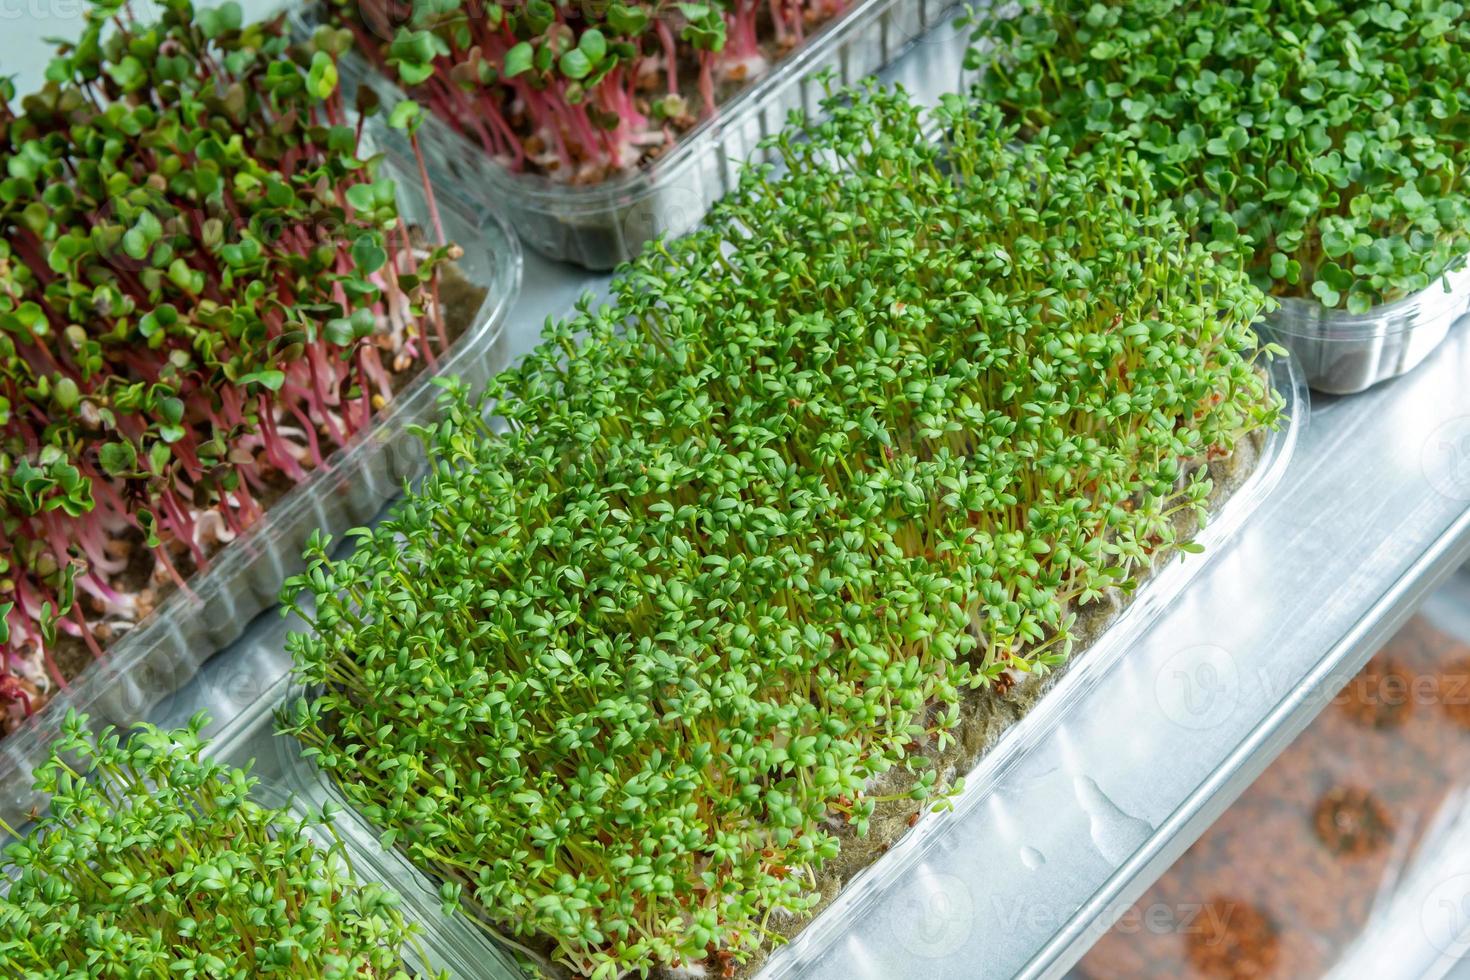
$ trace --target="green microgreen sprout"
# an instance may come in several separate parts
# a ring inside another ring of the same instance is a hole
[[[1250,275],[1261,288],[1279,296],[1314,297],[1324,306],[1357,313],[1430,287],[1463,264],[1470,247],[1470,45],[1470,7],[1438,0],[1246,0],[1136,0],[1102,3],[1091,0],[1022,0],[1020,14],[979,18],[969,66],[985,70],[977,92],[1029,129],[1043,128],[1083,148],[1110,134],[1125,134],[1155,166],[1155,182],[1196,213],[1202,239],[1231,251],[1243,243],[1251,249]]]
[[[143,619],[163,595],[259,519],[268,504],[366,426],[403,380],[449,342],[438,298],[440,268],[458,247],[414,242],[396,206],[396,184],[362,147],[362,117],[350,119],[337,83],[337,58],[351,44],[348,33],[323,29],[311,40],[293,44],[280,19],[247,24],[234,2],[197,13],[189,0],[166,0],[156,22],[139,22],[116,0],[92,0],[80,38],[60,49],[41,90],[17,100],[11,85],[0,86],[0,649],[0,728],[8,732],[68,684],[55,653],[68,642],[83,662]]]
[[[778,939],[770,918],[806,915],[820,900],[814,876],[888,799],[944,804],[948,786],[928,754],[953,742],[964,694],[1056,668],[1070,655],[1078,609],[1133,582],[1158,556],[1185,549],[1209,513],[1209,462],[1281,418],[1252,325],[1269,303],[1240,270],[1194,243],[1135,155],[1110,140],[1078,158],[1045,133],[1018,147],[996,112],[951,96],[931,117],[945,138],[928,139],[929,117],[900,90],[871,88],[827,101],[828,123],[794,126],[771,141],[783,168],[752,167],[700,232],[649,248],[614,281],[611,301],[547,325],[544,345],[477,395],[449,383],[443,420],[422,430],[434,469],[377,528],[356,530],[342,559],[320,535],[282,596],[312,627],[289,638],[298,676],[312,691],[279,718],[364,815],[529,961],[600,979],[682,965],[723,973]]]
[[[379,885],[358,882],[331,827],[331,810],[301,819],[289,807],[267,808],[250,798],[259,781],[247,773],[206,757],[203,714],[176,732],[141,725],[125,740],[110,728],[93,737],[82,714],[69,713],[47,762],[36,770],[36,790],[50,797],[50,809],[25,837],[0,821],[0,828],[15,839],[3,852],[12,874],[0,905],[0,973],[39,980],[124,977],[197,978],[204,980],[264,977],[408,980],[403,951],[416,945],[416,929],[402,917],[398,895]]]
[[[362,53],[454,129],[513,169],[544,173],[577,185],[595,183],[655,158],[700,117],[714,114],[721,94],[765,72],[771,61],[796,47],[810,31],[844,12],[850,0],[679,0],[617,0],[594,3],[539,0],[321,0],[328,22],[352,30]]]

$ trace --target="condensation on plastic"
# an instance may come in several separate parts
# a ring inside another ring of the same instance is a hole
[[[269,508],[260,522],[214,557],[207,571],[191,577],[188,591],[176,590],[145,621],[108,647],[104,660],[94,664],[15,733],[0,739],[0,816],[14,825],[39,801],[32,790],[33,768],[43,762],[67,710],[87,712],[94,726],[133,724],[192,678],[212,655],[239,638],[254,616],[275,605],[282,582],[303,567],[301,556],[308,537],[319,529],[338,535],[373,518],[423,464],[421,442],[406,429],[433,417],[438,388],[430,383],[431,376],[453,373],[473,383],[485,380],[508,359],[501,335],[504,319],[519,290],[522,256],[515,236],[493,215],[440,195],[439,206],[447,237],[465,249],[455,266],[470,283],[487,291],[482,306],[469,318],[467,330],[433,368],[425,367],[372,426]],[[398,180],[400,212],[413,226],[429,227],[428,207],[415,166],[390,139],[378,139],[384,158],[382,174]]]
[[[1441,586],[1357,676],[1326,702],[1315,720],[1085,955],[1071,974],[1081,980],[1126,976],[1138,980],[1211,980],[1230,962],[1237,976],[1343,980],[1436,980],[1449,974],[1464,979],[1470,962],[1470,605],[1469,567]]]
[[[1315,300],[1287,298],[1270,318],[1271,329],[1302,364],[1310,387],[1329,394],[1352,394],[1406,373],[1421,363],[1445,339],[1451,326],[1470,310],[1470,267],[1465,267],[1417,293],[1359,314],[1325,308]]]
[[[645,243],[659,236],[676,237],[695,229],[716,201],[737,186],[742,162],[759,159],[758,142],[784,129],[791,111],[800,109],[815,118],[826,92],[821,76],[830,69],[838,83],[846,86],[883,69],[934,28],[964,11],[961,0],[857,0],[851,8],[778,63],[764,77],[721,105],[716,115],[682,135],[671,150],[648,167],[595,185],[574,186],[537,174],[514,173],[430,112],[418,133],[436,188],[442,179],[501,212],[529,245],[547,257],[605,271],[636,256]],[[405,97],[400,89],[355,54],[343,59],[342,80],[349,97],[357,84],[370,83],[387,109]],[[311,32],[313,13],[293,13],[297,31]]]
[[[1221,504],[1209,526],[1194,539],[1206,548],[1204,556],[1180,555],[1164,564],[1091,647],[1078,653],[1048,680],[1050,691],[982,757],[969,774],[951,812],[928,813],[872,865],[855,876],[828,907],[799,932],[790,944],[775,951],[759,976],[764,980],[795,978],[836,942],[861,944],[861,936],[849,933],[859,910],[897,890],[934,845],[947,835],[974,834],[978,828],[965,822],[987,819],[981,806],[1006,770],[1062,721],[1068,709],[1107,673],[1164,610],[1182,595],[1196,571],[1239,530],[1280,481],[1292,455],[1307,416],[1307,390],[1300,370],[1291,359],[1280,359],[1270,369],[1270,382],[1285,400],[1285,425],[1265,438],[1256,467],[1242,485]],[[510,954],[497,948],[464,914],[448,920],[439,913],[437,887],[430,876],[412,866],[399,851],[386,852],[378,842],[379,831],[368,824],[327,773],[302,757],[295,740],[281,735],[267,741],[273,711],[310,693],[287,676],[216,740],[231,757],[258,759],[258,769],[316,806],[329,801],[349,811],[338,822],[355,866],[400,891],[429,930],[434,948],[460,951],[474,967],[454,977],[515,980],[521,977]]]

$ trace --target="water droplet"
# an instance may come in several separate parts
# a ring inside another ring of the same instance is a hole
[[[1038,869],[1046,863],[1046,858],[1039,850],[1031,846],[1024,846],[1020,852],[1020,857],[1023,864],[1026,868],[1033,870]]]
[[[1074,790],[1082,808],[1089,818],[1091,838],[1101,854],[1112,863],[1120,863],[1131,857],[1152,834],[1153,828],[1148,822],[1128,814],[1117,806],[1090,777],[1079,776],[1074,779]]]

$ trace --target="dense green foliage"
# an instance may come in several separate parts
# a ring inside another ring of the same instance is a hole
[[[245,772],[205,758],[202,715],[181,731],[165,732],[144,725],[124,741],[110,729],[94,739],[81,716],[70,714],[47,763],[37,770],[37,790],[51,797],[50,810],[29,835],[6,846],[3,857],[14,867],[7,894],[0,898],[0,974],[37,980],[96,980],[100,978],[171,978],[209,980],[252,980],[257,977],[408,980],[401,952],[414,933],[397,910],[397,896],[377,885],[357,883],[339,850],[314,844],[305,825],[286,808],[265,808],[249,798],[256,781]],[[328,833],[326,822],[311,829]]]
[[[1359,312],[1425,288],[1462,263],[1470,244],[1470,13],[1465,3],[1437,0],[1119,0],[1022,0],[1020,16],[985,20],[976,36],[999,47],[974,52],[972,65],[987,67],[978,93],[1030,128],[1043,127],[1084,148],[1106,134],[1126,134],[1155,166],[1155,182],[1198,210],[1204,238],[1234,248],[1241,237],[1255,250],[1251,273],[1259,286],[1278,295],[1315,296],[1325,305]]]
[[[176,583],[259,517],[265,503],[347,441],[393,394],[393,379],[447,342],[437,303],[437,269],[451,249],[413,247],[395,202],[396,187],[361,144],[361,121],[350,119],[337,85],[337,57],[351,39],[328,31],[294,44],[280,19],[247,24],[233,2],[197,13],[189,0],[166,0],[155,22],[136,21],[117,0],[90,0],[80,37],[60,50],[40,90],[17,100],[8,80],[0,80],[0,650],[0,703],[19,702],[26,713],[66,682],[53,658],[59,628],[86,642],[97,656],[110,637],[136,623],[155,603],[124,575],[137,552]]]
[[[548,325],[544,345],[482,394],[450,390],[445,420],[425,432],[435,470],[342,560],[319,538],[286,593],[314,628],[289,640],[300,677],[314,692],[281,719],[364,813],[484,918],[546,958],[590,976],[744,956],[770,938],[763,925],[774,909],[801,914],[814,903],[813,869],[838,854],[840,825],[866,829],[880,775],[907,766],[899,792],[923,801],[945,791],[920,755],[953,739],[963,693],[1016,671],[1048,671],[1070,653],[1075,610],[1187,541],[1181,512],[1206,517],[1210,483],[1203,465],[1279,418],[1250,325],[1268,301],[1240,272],[1195,245],[1132,160],[1109,144],[1081,160],[1043,136],[1017,148],[995,115],[953,98],[932,118],[948,136],[931,142],[924,113],[900,92],[873,90],[831,103],[832,121],[789,131],[776,140],[789,173],[753,168],[701,232],[651,248],[614,282],[612,302]]]

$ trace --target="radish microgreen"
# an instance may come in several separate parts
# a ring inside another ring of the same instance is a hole
[[[247,24],[233,2],[197,14],[189,0],[166,0],[156,22],[140,22],[111,0],[93,0],[79,38],[59,51],[42,90],[18,99],[8,85],[0,88],[0,644],[0,698],[8,708],[7,730],[68,682],[53,656],[63,633],[99,657],[107,643],[143,618],[169,583],[180,586],[222,546],[259,520],[268,503],[347,441],[393,396],[394,378],[435,357],[447,342],[438,296],[439,268],[454,248],[413,242],[395,204],[396,184],[361,147],[361,119],[353,121],[337,87],[337,58],[351,42],[346,32],[325,31],[294,45],[279,20]]]

